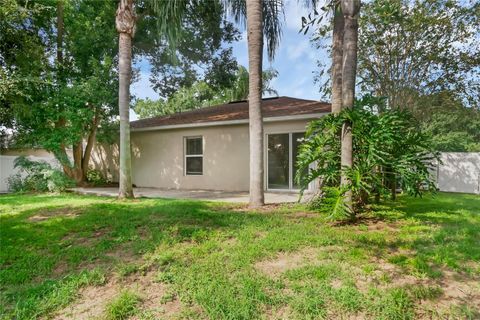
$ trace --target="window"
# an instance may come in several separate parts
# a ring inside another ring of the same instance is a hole
[[[199,137],[186,137],[184,142],[185,148],[185,175],[203,175],[203,137]]]

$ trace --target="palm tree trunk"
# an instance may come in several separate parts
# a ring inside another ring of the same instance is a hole
[[[116,14],[116,27],[119,34],[119,104],[120,126],[120,153],[119,198],[133,198],[133,193],[131,171],[130,123],[129,119],[130,87],[132,67],[132,39],[134,35],[136,18],[134,13],[133,0],[120,0]]]
[[[358,16],[360,9],[360,0],[342,0],[341,5],[342,11],[344,15],[344,20],[343,57],[342,82],[342,109],[353,108],[354,103],[355,91],[357,60],[358,30]],[[341,164],[342,168],[351,168],[353,165],[353,148],[352,125],[348,120],[342,127],[341,146]],[[355,210],[353,203],[353,198],[352,191],[350,190],[345,193],[345,202],[351,213],[353,219]],[[342,172],[341,181],[341,185],[346,185],[350,183],[349,179]]]
[[[343,15],[341,8],[338,4],[335,7],[334,19],[333,24],[332,51],[332,97],[331,99],[332,113],[337,114],[341,111],[342,107],[342,77],[343,55],[344,20]]]
[[[264,172],[263,149],[263,122],[261,106],[262,92],[262,71],[263,49],[263,29],[262,6],[262,0],[247,0],[246,4],[247,18],[248,49],[249,67],[249,128],[250,150],[250,207],[259,207],[264,205]]]

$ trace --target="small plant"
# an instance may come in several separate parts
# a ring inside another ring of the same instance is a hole
[[[122,277],[126,277],[139,271],[140,269],[138,265],[132,264],[124,264],[118,267],[118,274]]]
[[[315,209],[323,213],[327,214],[329,219],[338,220],[345,219],[349,217],[348,207],[346,205],[344,201],[344,192],[341,188],[333,187],[324,187],[321,195],[313,199],[309,204],[310,208]]]
[[[105,318],[108,320],[122,320],[127,319],[135,314],[138,310],[138,305],[141,301],[140,297],[136,294],[132,292],[128,291],[123,291],[112,301],[107,305],[105,312]]]
[[[24,156],[17,157],[14,163],[14,167],[19,169],[19,173],[10,176],[7,181],[8,185],[10,191],[17,192],[60,192],[64,191],[68,188],[74,186],[74,181],[69,178],[61,171],[52,167],[50,164],[44,161],[33,161]]]
[[[109,182],[104,177],[100,171],[95,169],[91,169],[87,171],[86,177],[88,182],[96,186],[104,185]]]

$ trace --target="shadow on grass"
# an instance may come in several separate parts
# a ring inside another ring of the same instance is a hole
[[[249,225],[263,223],[273,217],[256,214],[232,212],[208,202],[196,201],[154,199],[156,200],[137,200],[124,202],[116,201],[104,202],[87,205],[78,204],[74,206],[50,205],[45,207],[22,210],[18,214],[3,217],[1,229],[2,252],[0,262],[2,269],[0,273],[0,283],[13,285],[24,283],[36,277],[49,275],[57,263],[61,261],[74,265],[83,261],[92,261],[121,246],[128,246],[139,254],[154,250],[161,242],[174,243],[189,241],[204,241],[211,235],[213,230],[223,230],[234,231]],[[30,220],[29,218],[41,216],[47,215],[45,219]],[[31,263],[38,265],[36,269],[30,267]],[[76,212],[68,217],[68,212]]]
[[[427,195],[422,198],[403,197],[398,201],[379,206],[374,214],[382,222],[398,221],[400,224],[396,230],[379,229],[378,232],[384,232],[385,236],[379,237],[374,234],[366,234],[356,237],[356,245],[362,247],[375,250],[379,256],[386,256],[396,252],[401,248],[410,250],[415,253],[413,257],[405,257],[397,261],[409,260],[417,271],[433,274],[432,268],[439,268],[447,266],[454,269],[460,269],[469,262],[480,263],[480,197],[474,195],[460,194],[439,193],[434,195]],[[389,237],[388,232],[397,232],[395,236]]]

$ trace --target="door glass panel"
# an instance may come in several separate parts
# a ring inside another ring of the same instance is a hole
[[[268,135],[268,189],[289,189],[289,134],[274,134],[272,135]]]
[[[293,177],[293,188],[295,189],[299,189],[300,185],[296,183],[295,178],[297,171],[297,158],[299,151],[300,146],[304,141],[305,137],[304,139],[305,134],[303,133],[293,133],[292,136],[292,154],[293,168],[292,173]],[[304,174],[306,174],[308,170],[309,169],[305,169]]]

